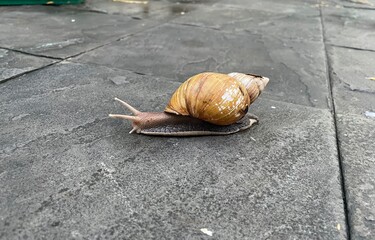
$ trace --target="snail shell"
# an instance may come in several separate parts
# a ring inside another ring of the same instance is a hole
[[[269,78],[264,77],[257,75],[251,74],[247,74],[234,72],[227,74],[230,76],[241,82],[245,87],[246,88],[250,98],[250,104],[254,102],[258,97],[264,89],[267,84],[268,84],[269,80]]]
[[[217,125],[229,125],[235,123],[246,114],[249,106],[259,95],[268,81],[268,78],[263,78],[259,76],[240,73],[223,74],[219,73],[206,72],[198,74],[190,78],[179,87],[172,96],[164,112],[178,115],[189,116]]]

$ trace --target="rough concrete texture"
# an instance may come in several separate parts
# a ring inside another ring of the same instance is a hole
[[[347,113],[353,113],[364,116],[367,111],[375,112],[375,79],[375,69],[373,64],[375,61],[375,52],[365,51],[336,47],[331,47],[329,50],[329,57],[332,64],[333,92],[337,111],[342,114]]]
[[[330,239],[372,239],[375,234],[374,171],[375,85],[373,31],[373,1],[266,0],[262,1],[250,0],[214,1],[166,0],[131,3],[112,1],[88,0],[85,5],[0,7],[0,239]],[[107,118],[109,113],[129,113],[112,99],[118,96],[143,111],[162,111],[174,90],[188,77],[203,71],[233,72],[252,72],[270,77],[271,81],[260,98],[250,108],[251,113],[258,115],[261,123],[246,131],[229,136],[176,138],[129,135],[131,123]]]
[[[176,17],[187,13],[196,9],[199,9],[201,5],[212,6],[216,1],[207,0],[201,1],[170,1],[166,0],[152,1],[148,1],[147,4],[125,4],[120,1],[114,1],[109,4],[107,1],[97,0],[88,0],[85,5],[78,6],[79,9],[83,9],[105,13],[126,15],[134,17],[140,19],[150,18],[155,19],[171,19]],[[76,9],[77,5],[72,8]]]
[[[252,238],[319,237],[330,239],[344,239],[346,233],[332,115],[327,111],[263,99],[251,109],[263,120],[260,125],[243,133],[226,137],[160,138],[126,134],[131,127],[129,123],[107,119],[108,112],[123,112],[122,108],[113,102],[112,97],[117,96],[132,100],[138,108],[148,110],[163,108],[169,94],[178,84],[173,82],[102,67],[69,63],[62,63],[4,84],[5,98],[0,102],[8,102],[1,108],[18,116],[4,116],[1,122],[8,123],[0,134],[12,142],[1,143],[9,148],[2,155],[3,182],[2,195],[6,197],[2,204],[4,238],[40,236],[47,239],[53,236],[62,239],[80,236],[85,239],[100,238],[118,238],[199,239],[205,235],[199,229],[208,227],[218,239]],[[18,95],[14,94],[14,87],[23,86]],[[294,128],[289,125],[298,119]]]
[[[146,77],[150,82],[145,84],[144,76],[121,70],[94,66],[84,66],[80,64],[74,64],[67,62],[63,62],[45,70],[32,73],[13,80],[1,86],[2,94],[1,108],[3,112],[0,117],[4,126],[2,134],[1,144],[7,152],[12,152],[18,147],[26,144],[47,135],[58,133],[64,134],[82,126],[108,117],[109,113],[118,105],[112,100],[115,96],[139,105],[141,109],[149,110],[162,111],[166,104],[169,97],[179,84],[165,81],[159,81],[154,77]],[[162,97],[164,104],[157,105],[156,101]],[[148,96],[145,103],[145,96]],[[151,105],[145,106],[148,102]]]
[[[175,19],[171,22],[187,25],[206,27],[218,30],[222,32],[237,33],[247,32],[253,34],[262,34],[271,36],[284,41],[290,40],[297,41],[322,41],[322,36],[319,12],[319,8],[310,5],[303,7],[296,9],[289,9],[278,12],[270,11],[266,8],[258,8],[251,6],[253,8],[244,8],[240,5],[234,5],[230,2],[227,4],[216,4],[209,8],[202,8]]]
[[[328,6],[325,8],[323,8],[323,12],[325,28],[325,32],[329,43],[335,45],[343,46],[351,48],[365,49],[375,51],[375,33],[374,29],[375,19],[375,7],[373,10],[367,9],[346,8],[342,6],[335,7],[337,6]]]
[[[348,201],[348,210],[352,239],[373,239],[375,235],[375,178],[374,174],[375,170],[375,153],[374,148],[375,130],[375,123],[374,118],[367,118],[363,116],[351,114],[337,114],[340,144],[341,150],[341,155],[345,177]]]
[[[69,57],[86,51],[116,40],[133,33],[151,27],[157,23],[144,20],[135,19],[128,16],[123,16],[102,14],[88,11],[80,11],[72,9],[55,8],[51,7],[50,8],[34,6],[32,7],[6,7],[0,11],[2,19],[0,26],[0,38],[1,46],[26,52],[40,55],[63,58]]]
[[[373,63],[375,60],[375,52],[371,52],[351,49],[331,47],[329,57],[332,63],[333,85],[333,92],[338,120],[337,125],[341,149],[341,154],[348,198],[348,210],[353,239],[372,239],[375,235],[375,228],[374,224],[375,220],[375,186],[375,146],[374,142],[375,136],[375,81],[371,79],[375,76],[375,71]]]
[[[244,33],[232,34],[211,29],[177,24],[164,24],[160,26],[113,43],[74,58],[73,61],[92,63],[124,69],[144,74],[167,77],[182,82],[197,72],[208,71],[230,72],[234,71],[241,72],[252,72],[274,79],[283,79],[279,81],[270,82],[267,88],[270,98],[317,107],[327,108],[328,86],[326,77],[324,47],[321,42],[304,42],[285,40],[259,34],[248,34]],[[240,46],[236,48],[228,48],[228,46]]]
[[[342,7],[354,9],[373,10],[375,10],[375,1],[373,0],[336,0],[332,1],[337,4],[334,5],[337,7]],[[324,5],[327,6],[329,2],[325,2]]]
[[[256,1],[252,0],[248,1],[238,0],[234,0],[230,1],[217,1],[218,3],[216,4],[229,4],[235,6],[239,6],[243,8],[252,9],[263,10],[271,12],[279,13],[284,12],[282,13],[294,12],[298,11],[299,8],[301,12],[306,10],[306,8],[317,7],[319,6],[320,2],[321,1],[315,0],[307,0],[303,1],[295,0],[290,0],[276,1],[270,0]],[[203,1],[205,0],[200,0]]]

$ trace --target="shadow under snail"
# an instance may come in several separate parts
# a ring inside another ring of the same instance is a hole
[[[129,133],[137,133],[149,135],[170,136],[191,136],[214,135],[225,135],[235,133],[249,128],[254,124],[259,122],[256,116],[247,113],[249,105],[254,102],[263,90],[269,81],[268,78],[252,74],[234,73],[224,74],[218,73],[206,72],[192,76],[181,85],[173,94],[164,112],[141,112],[122,100],[114,98],[135,115],[135,116],[114,114],[109,114],[109,117],[114,118],[131,120],[133,128]]]

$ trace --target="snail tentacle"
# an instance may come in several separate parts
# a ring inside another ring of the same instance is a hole
[[[129,104],[124,101],[117,98],[115,98],[113,99],[119,102],[126,108],[131,111],[134,115],[137,115],[141,113],[142,112],[138,110]]]
[[[131,134],[134,132],[137,132],[138,129],[136,127],[132,127],[134,128],[128,133]]]
[[[114,118],[120,119],[124,119],[134,121],[138,120],[140,119],[136,116],[123,115],[119,114],[109,114],[109,117]]]
[[[109,117],[117,119],[123,119],[132,121],[133,129],[128,133],[131,134],[134,132],[140,133],[138,132],[140,131],[138,126],[137,126],[136,122],[138,122],[142,119],[136,116],[133,116],[117,114],[109,114]]]
[[[117,119],[121,119],[130,120],[132,124],[133,127],[129,134],[131,134],[134,132],[140,133],[141,129],[140,123],[142,122],[142,116],[141,118],[142,112],[138,110],[129,104],[124,101],[117,98],[113,99],[119,102],[127,109],[132,112],[135,116],[118,114],[109,114],[109,117]]]

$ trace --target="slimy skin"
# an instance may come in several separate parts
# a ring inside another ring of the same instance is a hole
[[[215,125],[198,119],[187,116],[176,115],[163,112],[141,112],[136,109],[127,103],[117,98],[114,99],[119,102],[134,114],[134,116],[115,114],[109,114],[109,117],[113,118],[130,120],[132,124],[133,128],[129,133],[136,133],[148,135],[159,136],[183,137],[188,136],[197,136],[220,135],[226,135],[231,134],[248,129],[254,124],[258,123],[258,118],[250,114],[247,115],[235,123],[230,125],[224,126]]]

